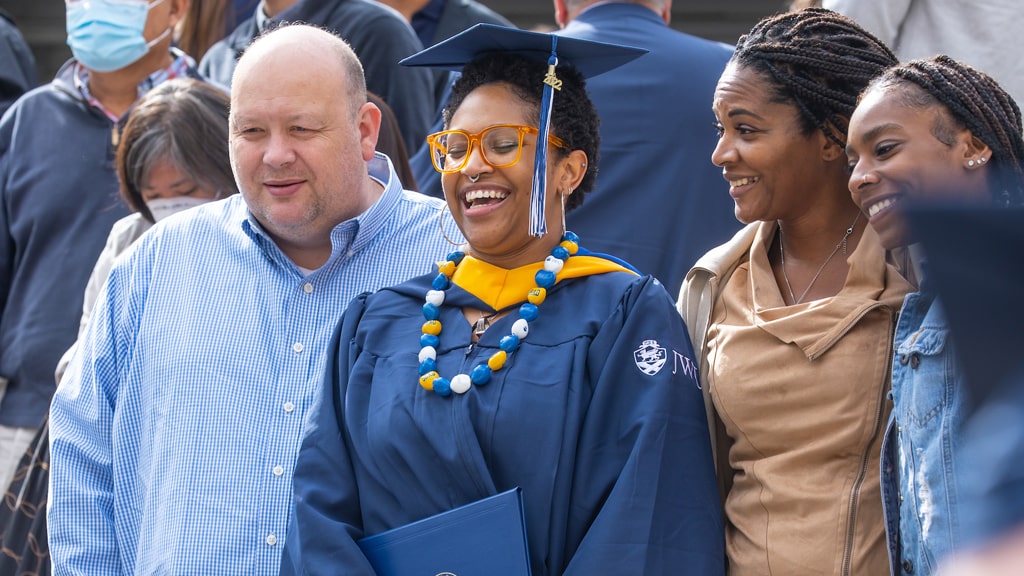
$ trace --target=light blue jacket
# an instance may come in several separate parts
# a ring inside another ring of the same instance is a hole
[[[965,414],[967,398],[961,369],[956,359],[948,325],[940,305],[931,293],[923,291],[907,294],[897,323],[890,395],[894,404],[883,443],[881,475],[887,538],[892,574],[921,576],[933,573],[941,560],[959,546],[960,534],[956,473],[962,457],[960,428]]]

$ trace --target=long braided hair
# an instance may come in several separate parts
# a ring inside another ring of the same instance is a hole
[[[943,105],[958,128],[966,128],[992,150],[991,165],[991,189],[996,202],[1005,206],[1024,206],[1024,133],[1020,108],[1013,98],[988,75],[970,66],[944,55],[930,58],[915,60],[890,68],[872,82],[867,89],[898,87],[909,83],[921,89],[913,91],[905,90],[898,96],[903,105],[919,109]],[[953,143],[940,125],[932,128],[936,138],[948,145]]]
[[[848,121],[856,105],[858,96],[871,79],[899,61],[886,45],[851,19],[829,10],[816,7],[766,17],[738,40],[732,60],[737,65],[763,74],[773,84],[773,103],[793,103],[799,109],[803,133],[809,134],[818,129],[840,146],[845,146]]]

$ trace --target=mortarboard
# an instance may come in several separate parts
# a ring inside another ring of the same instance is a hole
[[[927,261],[927,279],[936,289],[956,343],[958,358],[964,371],[973,407],[989,398],[1001,386],[1013,385],[1010,379],[1020,376],[1024,363],[1021,351],[1024,347],[1024,208],[983,208],[960,206],[918,206],[908,210],[907,214],[913,233],[923,246]]]
[[[407,66],[423,66],[458,71],[471,61],[490,53],[506,53],[549,65],[545,76],[538,129],[538,142],[547,142],[552,101],[561,84],[555,73],[555,65],[570,65],[587,79],[627,63],[647,53],[646,49],[523,30],[490,24],[481,23],[435,45],[402,60],[400,64]],[[531,194],[531,221],[530,234],[539,237],[547,233],[544,217],[544,191],[546,187],[546,166],[547,146],[537,146]]]

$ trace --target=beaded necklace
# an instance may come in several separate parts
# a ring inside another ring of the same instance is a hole
[[[579,237],[571,232],[565,232],[560,242],[544,260],[544,267],[535,274],[536,286],[527,293],[527,301],[519,307],[519,318],[513,324],[510,333],[499,340],[499,350],[475,367],[468,375],[460,373],[449,380],[438,373],[436,360],[442,328],[440,321],[440,308],[445,298],[445,291],[451,286],[451,278],[464,257],[464,252],[456,251],[448,255],[446,261],[439,266],[439,273],[432,283],[432,289],[427,292],[422,310],[425,318],[420,339],[421,349],[419,353],[419,385],[428,390],[432,390],[442,396],[449,396],[453,392],[460,394],[467,392],[473,385],[482,386],[490,381],[492,373],[504,367],[509,354],[516,350],[529,333],[529,323],[539,316],[539,306],[546,299],[546,291],[557,283],[557,275],[571,256],[577,253],[579,246]]]

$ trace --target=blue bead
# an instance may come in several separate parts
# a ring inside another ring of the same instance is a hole
[[[528,322],[532,322],[538,317],[539,313],[539,307],[534,304],[527,302],[520,307],[519,312],[520,317],[524,319]]]
[[[438,274],[432,282],[433,289],[438,290],[446,290],[449,286],[449,281],[448,277],[443,274]]]
[[[453,262],[457,265],[459,265],[464,257],[465,256],[464,252],[460,251],[454,251],[447,255],[447,260]]]
[[[428,358],[422,362],[419,366],[419,375],[423,375],[429,372],[437,370],[436,360]]]
[[[518,337],[513,334],[510,334],[505,336],[500,339],[499,344],[500,349],[506,352],[506,353],[510,353],[516,350],[520,342]]]
[[[492,371],[486,363],[482,363],[473,369],[470,375],[471,380],[474,385],[483,385],[488,383],[491,379]]]
[[[433,383],[433,390],[441,396],[446,397],[451,394],[450,380],[446,378],[441,377],[434,380]]]
[[[440,315],[439,308],[435,305],[428,302],[423,305],[423,314],[426,320],[438,320]]]
[[[580,241],[579,236],[574,233],[570,231],[566,231],[563,237],[563,240],[571,241],[579,245]]]
[[[439,346],[440,342],[439,336],[430,334],[422,334],[420,338],[420,343],[421,347],[432,347],[436,349]]]
[[[547,289],[554,285],[556,280],[556,274],[547,270],[541,269],[536,273],[535,278],[536,284],[541,287]]]
[[[570,256],[568,250],[561,246],[556,246],[552,251],[551,255],[563,261],[567,260]]]

